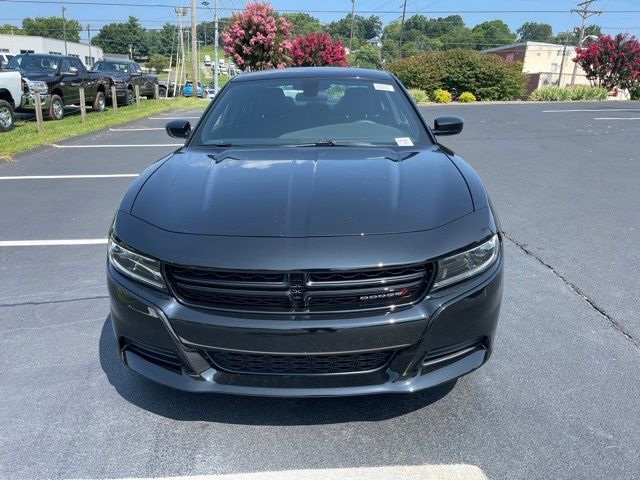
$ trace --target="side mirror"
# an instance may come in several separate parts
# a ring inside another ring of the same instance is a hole
[[[463,129],[463,120],[458,117],[437,117],[434,122],[433,133],[436,135],[455,135],[460,133]]]
[[[68,71],[60,73],[62,74],[60,75],[67,76],[77,76],[78,74],[78,69],[74,67],[70,67]]]
[[[178,120],[172,120],[167,123],[165,128],[168,135],[174,138],[189,138],[191,131],[191,125],[189,121],[177,119]]]

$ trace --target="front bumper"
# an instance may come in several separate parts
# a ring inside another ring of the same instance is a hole
[[[35,110],[36,103],[35,100],[35,95],[32,93],[26,93],[22,95],[20,107],[17,111],[29,111],[31,112]],[[41,106],[43,110],[48,108],[50,106],[51,94],[40,94]]]
[[[169,295],[135,283],[108,266],[108,283],[111,300],[111,317],[121,360],[133,370],[159,383],[185,391],[285,397],[338,396],[413,392],[451,381],[480,367],[490,356],[502,298],[502,253],[497,262],[486,272],[468,281],[428,295],[420,302],[396,311],[338,318],[309,315],[302,318],[275,318],[271,316],[237,317],[182,305]],[[207,355],[208,351],[223,351],[301,355],[379,351],[394,350],[393,358],[382,368],[364,373],[312,375],[275,375],[230,373],[217,368]]]

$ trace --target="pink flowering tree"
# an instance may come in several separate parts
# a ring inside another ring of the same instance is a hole
[[[627,34],[617,34],[614,38],[609,35],[603,35],[596,41],[583,48],[576,48],[577,55],[574,59],[582,68],[592,85],[612,89],[616,87],[625,88],[632,88],[640,83],[640,44],[635,37]]]
[[[236,64],[244,69],[259,70],[274,68],[282,68],[289,65],[291,61],[290,53],[292,45],[289,39],[291,23],[283,17],[277,15],[274,9],[267,3],[251,3],[246,5],[245,10],[232,16],[229,20],[228,25],[222,35],[225,52],[233,57]]]
[[[333,42],[327,34],[323,33],[311,33],[307,35],[294,38],[292,45],[293,66],[346,66],[346,58],[344,48],[340,40]]]

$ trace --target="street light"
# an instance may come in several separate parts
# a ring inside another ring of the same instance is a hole
[[[588,35],[579,42],[579,46],[582,46],[583,44],[586,40],[598,40],[599,37],[596,35]]]
[[[214,96],[217,95],[219,87],[219,62],[218,53],[219,33],[218,10],[218,0],[214,0],[214,12],[213,10],[214,18]],[[205,0],[201,4],[211,11],[209,7],[210,3]]]

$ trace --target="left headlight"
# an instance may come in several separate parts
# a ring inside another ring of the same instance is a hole
[[[135,280],[157,288],[166,289],[166,287],[161,272],[161,266],[159,261],[133,251],[110,236],[108,246],[108,256],[110,264],[117,270],[124,275]]]
[[[432,289],[433,290],[444,287],[471,277],[477,275],[486,270],[496,261],[499,253],[499,239],[496,234],[487,241],[469,250],[439,260],[436,277]]]
[[[48,89],[48,86],[46,82],[40,81],[29,81],[28,79],[27,83],[28,87],[31,92],[46,93],[47,93]]]

